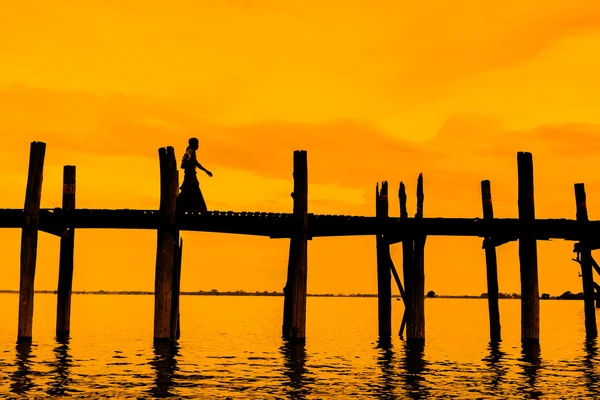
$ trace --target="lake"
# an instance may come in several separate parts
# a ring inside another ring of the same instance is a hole
[[[145,398],[174,396],[180,398],[320,399],[325,398],[375,398],[379,399],[428,398],[595,398],[600,396],[600,358],[596,343],[586,343],[583,321],[583,301],[541,301],[541,337],[539,349],[522,348],[520,341],[520,300],[500,300],[503,342],[491,348],[488,339],[487,301],[482,299],[426,299],[426,342],[423,348],[408,347],[395,335],[391,348],[377,349],[377,303],[375,298],[347,298],[309,297],[307,305],[307,341],[305,346],[286,345],[280,337],[283,297],[181,296],[181,338],[178,344],[155,347],[152,340],[154,296],[96,295],[72,295],[71,341],[63,346],[54,340],[56,296],[51,294],[35,294],[33,345],[16,345],[18,294],[0,294],[0,302],[3,312],[0,317],[0,394],[29,397],[45,396]],[[394,332],[399,329],[403,309],[402,302],[393,300]]]

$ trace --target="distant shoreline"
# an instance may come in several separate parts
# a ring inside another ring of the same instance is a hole
[[[205,291],[181,292],[180,295],[185,296],[251,296],[274,297],[283,297],[283,292],[268,291],[256,292],[234,291],[219,291],[214,289],[209,291]],[[93,291],[84,291],[74,290],[71,294],[86,295],[154,295],[154,292],[148,291],[107,291],[103,290]],[[583,300],[583,293],[573,294],[567,292],[560,296],[546,296],[540,298],[543,300]],[[365,297],[376,298],[378,294],[310,294],[309,292],[308,297]],[[442,295],[426,296],[426,298],[466,299],[487,299],[487,295],[483,294],[479,296],[471,295]],[[509,296],[500,294],[499,300],[519,300],[521,295],[513,294]],[[35,290],[34,293],[39,294],[57,294],[57,290]],[[18,294],[19,290],[0,290],[0,294]],[[400,295],[392,295],[392,297],[401,300]]]

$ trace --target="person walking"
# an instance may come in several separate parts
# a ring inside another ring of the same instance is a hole
[[[180,188],[181,190],[177,198],[177,202],[176,207],[179,212],[193,211],[198,212],[207,211],[207,206],[200,187],[196,172],[196,168],[198,168],[206,173],[210,178],[214,175],[199,163],[197,159],[196,152],[199,147],[199,142],[197,138],[189,138],[188,145],[186,152],[182,158],[181,167],[184,171],[184,179]]]

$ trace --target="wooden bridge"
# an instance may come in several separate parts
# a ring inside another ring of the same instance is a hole
[[[594,303],[600,288],[593,280],[593,269],[600,273],[600,269],[591,256],[591,250],[600,248],[600,221],[588,221],[584,184],[575,184],[576,219],[535,219],[533,188],[533,164],[531,153],[518,153],[519,217],[511,219],[493,219],[490,181],[481,182],[483,218],[423,218],[423,177],[419,176],[417,190],[417,211],[414,217],[407,216],[405,186],[401,182],[398,194],[401,212],[399,217],[389,217],[388,185],[385,181],[376,187],[376,214],[372,217],[341,215],[316,215],[307,212],[308,190],[307,155],[305,151],[294,151],[294,208],[292,213],[212,211],[198,213],[176,210],[176,199],[179,192],[179,183],[176,158],[172,147],[158,149],[161,180],[161,197],[159,210],[132,210],[76,209],[75,204],[75,166],[64,166],[63,208],[40,209],[46,143],[32,142],[24,209],[0,209],[0,228],[20,228],[22,233],[18,342],[27,342],[32,340],[33,297],[38,231],[61,236],[57,310],[57,339],[63,340],[70,335],[70,313],[73,267],[74,233],[76,229],[149,229],[158,230],[155,284],[154,340],[176,340],[179,336],[179,295],[182,247],[179,232],[183,230],[262,236],[291,239],[287,281],[284,293],[283,338],[305,340],[307,263],[307,241],[315,237],[376,235],[379,325],[379,338],[383,343],[391,338],[391,288],[393,276],[405,305],[400,335],[406,330],[407,341],[421,341],[425,340],[424,287],[424,247],[427,236],[461,236],[482,237],[486,258],[491,340],[501,340],[498,300],[498,285],[495,247],[511,241],[519,241],[522,307],[522,340],[538,342],[539,338],[539,301],[536,241],[556,239],[576,241],[574,250],[582,269],[586,333],[588,337],[597,337]],[[401,242],[403,250],[402,281],[391,259],[390,245]]]

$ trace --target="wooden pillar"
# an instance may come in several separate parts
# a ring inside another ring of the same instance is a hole
[[[378,292],[378,329],[380,341],[389,341],[391,337],[391,312],[392,302],[391,291],[390,246],[385,239],[384,234],[378,233],[376,237],[377,272]],[[383,219],[389,217],[388,188],[388,183],[383,181],[380,191],[378,184],[376,188],[376,217]]]
[[[501,340],[501,330],[499,309],[498,296],[499,287],[498,282],[496,248],[490,241],[492,235],[488,235],[484,240],[485,257],[486,261],[487,283],[488,307],[489,311],[490,337],[491,341],[496,342]],[[490,181],[485,179],[481,184],[482,205],[484,221],[492,223],[494,217],[493,212]]]
[[[411,295],[409,312],[407,316],[407,341],[416,342],[425,340],[425,315],[424,307],[425,297],[424,254],[424,249],[426,237],[419,224],[419,220],[423,219],[423,204],[424,200],[423,185],[423,177],[421,173],[418,178],[417,189],[417,211],[415,215],[415,223],[413,261],[413,268],[410,282],[411,286],[410,291]]]
[[[535,231],[534,182],[533,177],[533,164],[531,152],[519,152],[517,156],[518,168],[518,198],[519,220],[519,248],[521,291],[521,322],[522,326],[521,335],[523,341],[539,341],[539,298],[537,252],[537,245]]]
[[[584,297],[584,306],[586,338],[594,338],[598,337],[594,302],[595,298],[594,281],[593,276],[591,251],[586,244],[588,237],[588,216],[586,202],[586,197],[585,188],[583,183],[577,183],[575,186],[576,212],[576,218],[580,225],[580,231],[582,235],[580,241],[581,245],[581,254],[580,263],[582,272],[581,273]]]
[[[170,340],[171,336],[171,313],[173,293],[173,281],[174,265],[176,257],[176,248],[177,228],[175,222],[176,200],[178,193],[177,165],[175,159],[173,147],[159,148],[160,178],[160,192],[159,225],[157,233],[157,252],[156,261],[155,284],[154,341]]]
[[[18,328],[18,343],[24,343],[31,342],[34,304],[34,284],[36,264],[39,221],[44,162],[46,145],[42,142],[31,142],[30,155],[24,210],[25,219],[22,230],[20,264],[20,282]]]
[[[293,209],[294,223],[290,244],[287,281],[284,290],[284,306],[282,336],[288,339],[304,341],[306,332],[306,308],[307,286],[307,252],[308,230],[307,206],[308,200],[308,184],[307,155],[306,151],[294,151],[294,170],[293,174],[294,180],[294,191],[292,195],[294,203]]]
[[[179,322],[180,316],[180,308],[179,310],[180,299],[181,266],[182,254],[183,240],[179,238],[179,243],[174,254],[175,256],[173,272],[173,293],[171,311],[171,338],[174,340],[178,339],[180,334],[180,326]],[[177,232],[176,236],[179,236]]]
[[[405,308],[400,329],[399,336],[402,338],[407,319],[407,311],[410,307],[411,293],[411,279],[413,267],[413,246],[414,242],[412,235],[408,235],[403,238],[402,243],[404,288],[405,288],[404,304]],[[399,192],[400,214],[400,218],[404,220],[408,220],[407,203],[407,198],[405,186],[403,182],[400,182]]]
[[[69,336],[70,330],[70,316],[72,287],[74,264],[74,229],[68,226],[62,234],[60,242],[60,255],[57,300],[57,309],[56,332],[57,340],[62,341],[66,340]],[[63,172],[63,186],[62,207],[63,211],[75,210],[76,204],[76,170],[75,166],[65,166]]]

